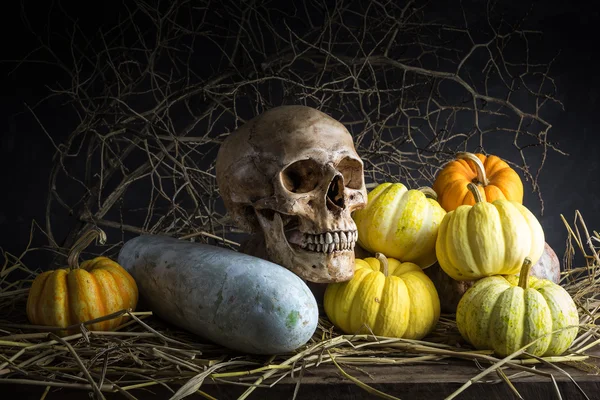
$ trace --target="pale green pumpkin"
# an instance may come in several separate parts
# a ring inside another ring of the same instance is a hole
[[[426,194],[432,197],[436,197],[435,192],[429,188],[409,189],[401,183],[382,183],[369,193],[366,208],[353,212],[353,218],[357,226],[359,246],[372,253],[380,252],[386,256],[405,262],[412,262],[423,268],[427,268],[436,262],[435,245],[439,227],[443,218],[446,213],[435,199],[426,197]]]
[[[527,257],[519,276],[493,276],[478,280],[464,295],[457,306],[456,321],[461,336],[479,350],[490,349],[502,358],[509,355],[537,339],[526,351],[537,356],[550,356],[563,354],[570,346],[578,333],[579,316],[574,301],[565,289],[549,280],[529,276],[531,261]]]

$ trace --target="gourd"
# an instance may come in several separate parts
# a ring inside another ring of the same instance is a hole
[[[547,279],[559,285],[561,272],[560,269],[560,262],[555,252],[548,243],[545,243],[543,253],[539,260],[533,266],[530,274],[539,278]]]
[[[476,282],[464,295],[457,307],[456,322],[461,336],[477,349],[492,349],[498,356],[503,357],[511,354],[530,343],[526,351],[537,356],[547,356],[560,355],[568,349],[577,335],[578,331],[579,318],[576,305],[566,290],[551,281],[530,276],[531,260],[526,258],[518,278],[514,275],[505,277],[499,276],[487,277]]]
[[[436,289],[440,300],[441,310],[442,313],[455,313],[457,305],[464,294],[476,281],[459,281],[452,278],[436,263],[423,271],[430,278]]]
[[[500,158],[494,155],[486,156],[482,154],[476,154],[466,152],[457,154],[456,159],[448,163],[437,175],[432,188],[437,194],[440,205],[448,212],[454,210],[460,205],[474,205],[475,199],[473,195],[466,187],[469,182],[475,183],[484,199],[489,202],[499,199],[505,199],[523,204],[523,185],[521,179],[515,170]]]
[[[439,227],[445,212],[434,198],[427,198],[426,194],[435,198],[433,190],[429,188],[409,189],[401,183],[381,183],[369,193],[366,208],[353,212],[353,218],[357,226],[358,238],[358,244],[366,250],[372,253],[380,252],[389,257],[405,262],[413,262],[422,268],[426,268],[436,262],[435,245]]]
[[[509,275],[518,273],[523,259],[528,256],[535,264],[539,259],[544,249],[545,239],[543,230],[537,218],[524,206],[516,202],[500,199],[490,203],[484,201],[475,184],[469,182],[468,186],[476,198],[476,205],[462,205],[446,214],[440,226],[436,243],[436,253],[439,265],[449,276],[458,281],[473,280],[492,275]]]
[[[101,256],[85,261],[79,266],[78,260],[81,252],[96,238],[101,245],[105,243],[107,234],[99,228],[93,228],[82,235],[73,246],[68,256],[67,268],[42,272],[34,279],[28,295],[26,311],[29,320],[32,324],[65,327],[95,319],[126,309],[135,309],[138,301],[138,289],[134,278],[116,262],[107,257]],[[123,316],[96,323],[87,326],[91,330],[109,331],[117,327],[123,322]],[[70,334],[77,329],[59,331],[60,335]]]
[[[440,312],[439,299],[434,285],[418,265],[408,262],[403,263],[393,258],[387,258],[379,252],[375,257],[369,257],[355,260],[355,275],[350,281],[326,285],[323,308],[331,322],[347,334],[372,333],[379,336],[421,339],[433,330],[439,318]]]
[[[232,350],[256,354],[278,354],[292,351],[303,345],[310,339],[316,328],[319,316],[317,302],[304,281],[282,266],[256,257],[212,245],[196,243],[158,235],[142,235],[127,241],[119,252],[118,261],[137,281],[144,304],[157,316],[172,324]]]
[[[435,286],[440,300],[442,313],[455,313],[458,303],[466,291],[473,286],[476,281],[458,281],[452,278],[436,263],[423,271],[431,279]],[[535,265],[531,268],[530,275],[542,279],[547,279],[557,284],[560,282],[560,263],[555,253],[548,243],[545,243],[543,254]]]

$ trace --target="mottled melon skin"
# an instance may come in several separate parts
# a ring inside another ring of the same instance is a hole
[[[315,298],[303,280],[282,266],[262,259],[215,246],[195,243],[157,235],[142,235],[126,242],[119,254],[118,261],[136,280],[142,300],[155,315],[171,323],[223,346],[243,353],[262,354],[277,354],[292,351],[305,344],[315,331],[318,321],[318,308]]]

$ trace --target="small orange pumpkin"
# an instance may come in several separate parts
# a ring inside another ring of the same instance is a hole
[[[111,314],[124,309],[135,309],[138,301],[138,290],[136,282],[130,274],[116,262],[107,257],[101,256],[84,262],[79,266],[78,259],[81,252],[95,239],[101,244],[106,243],[106,234],[100,228],[95,228],[84,233],[73,246],[68,257],[68,268],[47,271],[40,274],[35,278],[28,295],[26,310],[30,323],[37,325],[65,327],[95,319]],[[121,325],[124,316],[90,324],[88,329],[107,331],[113,329]],[[59,331],[60,335],[70,334],[74,331]]]
[[[459,205],[475,205],[475,200],[473,195],[467,188],[468,183],[475,183],[483,197],[488,203],[498,199],[505,199],[523,204],[523,186],[520,176],[502,159],[493,155],[486,156],[482,154],[464,153],[457,153],[456,159],[447,163],[437,176],[433,185],[433,189],[437,193],[438,201],[444,210],[448,212],[455,210]]]

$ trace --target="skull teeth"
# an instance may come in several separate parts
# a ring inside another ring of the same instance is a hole
[[[325,242],[329,244],[333,242],[334,240],[334,238],[330,232],[327,232],[325,235]],[[337,233],[335,233],[335,234],[337,238]],[[322,235],[321,236],[322,238]]]
[[[358,235],[357,231],[354,230],[350,231],[345,231],[327,232],[320,234],[304,234],[302,247],[310,251],[326,253],[331,253],[337,251],[341,251],[354,250]]]

